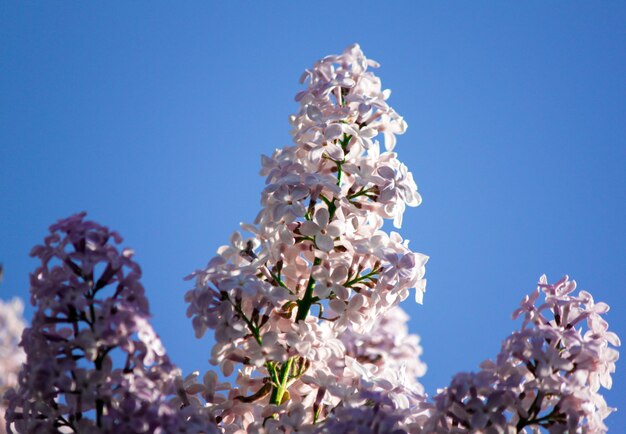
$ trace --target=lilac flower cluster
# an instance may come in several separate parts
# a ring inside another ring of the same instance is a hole
[[[18,345],[21,336],[25,325],[22,315],[23,313],[23,303],[18,299],[14,299],[8,302],[4,302],[0,301],[0,434],[5,434],[5,420],[4,416],[6,409],[7,403],[2,397],[8,390],[17,384],[18,375],[25,360],[25,355],[22,349]]]
[[[621,345],[616,333],[608,331],[608,325],[601,315],[610,309],[605,303],[595,303],[591,295],[585,291],[573,294],[577,284],[566,277],[555,284],[548,284],[546,277],[542,275],[537,290],[523,300],[521,307],[514,312],[513,317],[523,316],[522,329],[514,333],[503,342],[501,351],[496,360],[483,362],[479,373],[462,373],[455,376],[449,387],[435,396],[433,412],[423,429],[423,433],[460,433],[471,432],[498,433],[538,432],[543,428],[552,433],[603,433],[608,430],[602,421],[615,409],[609,408],[599,392],[600,386],[610,389],[618,353],[613,347]],[[545,302],[537,307],[536,302],[543,291]]]
[[[267,178],[261,201],[262,208],[254,224],[241,226],[251,235],[247,239],[236,231],[229,246],[221,247],[205,269],[195,272],[196,286],[185,295],[198,338],[211,328],[217,338],[211,360],[228,377],[238,369],[235,384],[216,395],[215,381],[204,387],[195,384],[191,390],[200,390],[213,414],[222,421],[227,433],[271,430],[277,422],[285,432],[299,431],[326,418],[332,409],[356,396],[366,380],[374,391],[385,389],[395,394],[394,400],[408,406],[412,395],[421,389],[414,377],[423,373],[417,339],[407,338],[395,349],[386,347],[383,315],[406,298],[413,287],[419,303],[425,288],[424,267],[428,257],[410,250],[407,242],[397,232],[387,233],[381,229],[386,218],[400,227],[405,206],[418,206],[421,200],[411,174],[393,151],[397,135],[405,132],[406,122],[386,103],[391,92],[382,89],[380,80],[369,69],[378,65],[364,56],[358,45],[353,45],[340,55],[325,57],[301,77],[308,87],[296,96],[301,108],[290,119],[294,144],[263,158],[261,174]],[[364,342],[372,327],[381,328],[371,335],[375,340]],[[384,137],[384,150],[377,139]]]
[[[115,245],[121,242],[119,234],[86,219],[84,213],[75,215],[52,226],[44,244],[33,248],[31,255],[41,259],[41,264],[31,276],[31,303],[37,307],[31,326],[24,331],[21,344],[26,352],[26,362],[19,376],[16,388],[6,394],[9,403],[6,416],[8,432],[28,433],[41,432],[108,433],[164,433],[215,432],[210,428],[202,429],[202,422],[187,410],[180,411],[175,398],[177,370],[170,362],[161,343],[149,323],[148,303],[140,282],[141,270],[132,259],[132,251],[125,249],[120,252]]]

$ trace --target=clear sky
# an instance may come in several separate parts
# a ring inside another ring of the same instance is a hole
[[[377,73],[393,92],[390,103],[410,124],[407,133],[398,139],[398,155],[413,173],[424,200],[420,208],[407,210],[401,234],[411,240],[411,247],[432,257],[427,267],[428,286],[423,307],[407,302],[412,331],[421,335],[429,370],[423,382],[430,393],[446,385],[456,371],[477,369],[479,362],[496,354],[503,339],[518,326],[509,317],[543,272],[553,281],[566,274],[613,308],[607,317],[613,330],[626,338],[626,2],[592,2],[302,2],[64,2],[1,2],[0,13],[0,261],[6,267],[0,297],[28,296],[28,273],[37,265],[27,252],[45,236],[49,223],[83,209],[90,217],[119,231],[142,265],[156,328],[175,362],[186,371],[206,369],[211,340],[196,340],[185,313],[183,277],[206,262],[240,224],[255,217],[264,180],[258,176],[261,155],[290,143],[288,117],[298,107],[293,100],[301,71],[322,56],[340,52],[350,43],[359,42],[367,55],[383,64]],[[626,362],[619,361],[613,390],[606,393],[608,403],[621,409],[606,421],[612,433],[626,432]]]

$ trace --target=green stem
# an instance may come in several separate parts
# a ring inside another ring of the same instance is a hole
[[[320,194],[320,198],[327,206],[329,213],[329,218],[332,220],[335,214],[337,207],[334,197],[332,201],[327,198],[322,194]]]
[[[358,276],[353,279],[346,281],[342,286],[349,287],[357,283],[359,283],[367,279],[371,279],[374,275],[378,274],[379,270],[374,270],[369,273],[365,275],[362,276]]]
[[[336,161],[337,169],[337,186],[341,186],[342,176],[343,171],[342,166],[345,161],[345,159],[341,160],[343,161]],[[346,153],[348,144],[352,137],[352,135],[347,135],[345,132],[342,139],[338,142],[342,148],[345,153]]]
[[[322,407],[320,404],[315,410],[314,413],[313,424],[316,424],[318,420]]]
[[[279,382],[278,374],[276,370],[276,367],[275,362],[266,362],[265,365],[270,375],[270,377],[271,381],[277,385]]]
[[[262,346],[262,339],[259,328],[247,317],[239,305],[233,303],[229,296],[225,293],[225,300],[226,298],[246,324],[248,328],[259,345]]]
[[[360,191],[348,196],[348,200],[352,200],[360,196],[366,196],[370,198],[372,197],[368,194],[373,190],[373,187],[367,189],[363,188]]]
[[[282,365],[278,379],[277,384],[273,388],[271,397],[270,404],[279,405],[281,404],[285,393],[287,391],[290,373],[293,362],[293,357],[291,357]]]
[[[296,317],[296,322],[306,319],[310,309],[314,301],[313,291],[315,286],[315,281],[313,277],[313,269],[312,267],[310,276],[305,293],[302,299],[298,301],[298,309]],[[321,264],[321,258],[315,258],[313,265],[313,267],[317,266]]]
[[[341,186],[342,173],[343,173],[342,167],[342,163],[337,162],[337,186]]]
[[[281,276],[276,275],[266,266],[266,268],[268,271],[270,275],[278,285],[286,289],[292,294],[294,293],[283,283],[280,277]]]

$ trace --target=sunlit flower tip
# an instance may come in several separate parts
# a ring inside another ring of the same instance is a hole
[[[421,304],[423,304],[423,301],[424,295],[426,291],[426,287],[427,279],[420,279],[422,280],[418,280],[415,286],[415,299],[416,303]]]

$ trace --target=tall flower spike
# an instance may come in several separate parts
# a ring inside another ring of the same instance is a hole
[[[608,325],[601,315],[609,310],[605,303],[595,303],[589,293],[582,291],[574,295],[576,284],[566,277],[555,284],[549,284],[543,275],[536,291],[522,301],[521,307],[514,312],[514,318],[524,316],[522,329],[514,333],[503,342],[501,351],[496,360],[483,362],[480,372],[472,374],[461,373],[454,378],[450,386],[435,397],[435,410],[424,428],[424,433],[474,432],[529,433],[545,429],[552,433],[581,432],[592,434],[606,433],[607,429],[603,421],[614,409],[608,407],[599,392],[600,386],[610,388],[618,352],[613,348],[621,344],[616,334],[608,331]],[[534,303],[543,291],[545,302],[537,307]]]
[[[399,229],[405,206],[418,206],[421,200],[411,174],[393,151],[397,136],[406,130],[406,122],[386,103],[391,92],[382,89],[380,80],[369,70],[378,64],[366,58],[358,45],[352,45],[341,54],[324,58],[303,73],[302,82],[308,86],[295,97],[301,107],[290,119],[294,144],[275,151],[272,157],[263,157],[261,175],[267,178],[261,200],[262,208],[254,224],[241,227],[251,235],[248,240],[237,232],[231,239],[231,245],[220,248],[206,268],[195,273],[196,286],[186,294],[189,315],[199,338],[209,329],[214,330],[216,343],[212,353],[212,363],[219,366],[226,377],[239,367],[235,386],[223,395],[216,395],[214,385],[204,386],[204,396],[226,426],[242,430],[267,429],[276,422],[297,431],[326,417],[337,405],[356,394],[361,374],[371,369],[352,357],[339,337],[345,329],[361,334],[372,328],[378,318],[405,299],[413,288],[420,303],[425,286],[424,266],[428,258],[411,250],[399,234],[382,231],[384,219],[390,219]],[[384,139],[384,150],[380,144],[378,138]]]
[[[0,301],[0,434],[5,434],[5,414],[7,403],[3,397],[7,390],[15,386],[17,382],[19,372],[25,360],[25,355],[22,349],[18,345],[21,336],[25,325],[22,315],[23,313],[23,303],[17,298],[7,302]]]
[[[7,428],[9,432],[144,433],[212,432],[210,428],[203,430],[194,416],[187,427],[188,411],[180,411],[169,402],[175,391],[175,380],[179,371],[169,362],[162,345],[149,323],[148,304],[140,281],[141,269],[132,259],[132,250],[125,249],[120,252],[115,245],[122,241],[117,233],[86,219],[83,212],[61,221],[49,228],[51,232],[42,245],[35,247],[30,254],[41,260],[41,264],[31,276],[31,303],[37,307],[31,326],[25,330],[21,344],[25,349],[27,361],[19,377],[17,388],[8,392]]]

